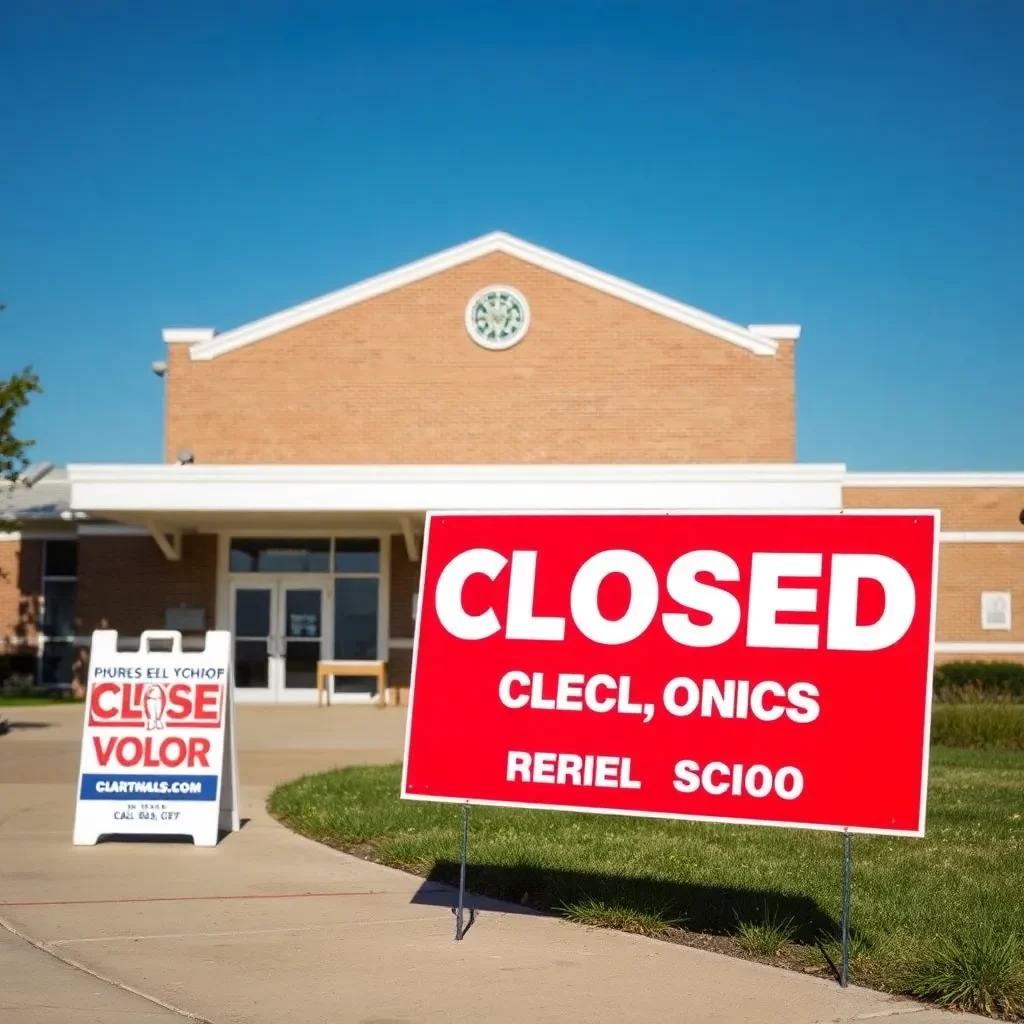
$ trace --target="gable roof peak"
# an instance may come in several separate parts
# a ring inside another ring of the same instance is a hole
[[[521,239],[504,231],[496,230],[397,268],[222,333],[196,340],[189,350],[192,360],[205,361],[307,322],[381,295],[487,255],[500,252],[729,342],[760,356],[772,356],[778,351],[779,341],[747,327],[725,320]]]

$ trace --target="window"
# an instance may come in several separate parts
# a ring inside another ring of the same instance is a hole
[[[68,541],[45,541],[44,564],[44,577],[77,577],[77,560],[78,546],[77,541],[70,540]]]
[[[380,570],[380,540],[375,538],[340,538],[335,540],[334,571],[338,573],[367,573],[378,574]]]
[[[379,579],[362,577],[340,577],[335,580],[334,620],[334,657],[343,660],[376,660],[378,656]]]
[[[39,640],[39,683],[45,686],[70,684],[72,680],[76,642],[76,613],[78,545],[76,540],[48,540],[44,542],[43,563],[41,625]]]
[[[378,538],[337,538],[334,542],[334,623],[333,652],[336,659],[373,661],[380,657],[379,648],[381,565],[380,542]],[[376,688],[376,679],[371,676],[365,677],[334,677],[334,693],[373,693]]]
[[[1007,592],[982,592],[981,597],[981,619],[982,628],[986,630],[1011,630],[1011,594]]]
[[[41,651],[40,668],[40,683],[44,686],[64,685],[70,683],[72,679],[75,650],[75,643],[71,641],[47,639]]]
[[[45,579],[43,585],[43,632],[49,637],[71,637],[75,635],[75,603],[77,582],[72,579]]]
[[[330,540],[325,538],[233,538],[230,545],[229,568],[231,572],[287,573],[330,572]]]

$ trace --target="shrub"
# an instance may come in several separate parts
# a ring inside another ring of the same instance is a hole
[[[933,675],[933,688],[935,701],[942,703],[972,703],[985,701],[1006,702],[1024,702],[1024,664],[1012,662],[980,661],[957,661],[936,666]]]
[[[12,653],[0,655],[0,694],[11,696],[22,696],[34,691],[36,686],[35,674],[36,664],[35,654]]]
[[[777,909],[770,909],[766,904],[762,918],[758,920],[748,920],[738,919],[736,935],[741,946],[750,953],[767,957],[777,956],[785,945],[793,938],[796,932],[796,927],[791,917],[780,918]]]
[[[995,750],[1024,751],[1024,705],[995,703],[935,705],[932,714],[931,739],[933,744],[949,747]]]
[[[850,975],[854,977],[869,975],[875,966],[876,955],[865,938],[855,932],[848,936],[848,966]],[[831,933],[824,933],[819,936],[817,946],[824,958],[828,967],[838,974],[841,968],[842,950],[841,937]]]
[[[931,999],[946,1007],[991,1015],[996,1013],[1013,1016],[1024,1012],[1024,948],[1016,935],[1000,935],[994,928],[982,926],[967,935],[938,939],[907,967],[907,987],[912,994]]]
[[[639,908],[588,897],[562,905],[561,909],[569,919],[585,925],[609,928],[657,937],[665,934],[680,923],[677,919],[670,917],[667,909],[653,906]]]

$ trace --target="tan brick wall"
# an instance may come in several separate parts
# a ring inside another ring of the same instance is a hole
[[[80,634],[86,635],[96,628],[113,628],[125,635],[136,636],[146,629],[163,628],[167,608],[182,604],[207,609],[207,629],[214,626],[216,587],[217,537],[212,535],[185,535],[183,539],[182,559],[177,562],[167,561],[150,537],[87,536],[80,540],[77,603]]]
[[[38,628],[40,606],[43,541],[24,538],[0,540],[0,649],[21,647],[27,644],[34,645]]]
[[[388,665],[388,680],[389,686],[405,690],[410,686],[412,653],[411,649],[390,650]],[[401,698],[403,703],[407,703],[407,693],[402,693]]]
[[[391,580],[389,637],[403,639],[412,638],[414,634],[413,595],[418,591],[421,566],[420,562],[409,562],[403,536],[393,536],[391,544]],[[417,539],[422,551],[422,537],[418,535]]]
[[[940,642],[1024,643],[1024,543],[987,543],[942,541],[939,551],[939,586],[937,608],[936,640]],[[997,532],[1024,532],[1018,518],[1024,505],[1024,488],[966,487],[934,488],[874,488],[846,487],[844,491],[844,505],[848,507],[940,509],[942,531]],[[981,629],[981,595],[982,591],[1006,591],[1011,593],[1011,631]],[[968,652],[949,655],[936,655],[936,662],[956,660],[995,660],[1024,661],[1024,655],[995,655]]]
[[[936,636],[939,641],[975,641],[981,643],[1024,642],[1024,544],[987,544],[942,542],[939,554],[939,589]],[[985,630],[981,628],[981,596],[982,591],[1003,591],[1011,593],[1011,630]]]
[[[1018,519],[1024,506],[1024,488],[962,487],[938,488],[879,488],[845,487],[843,500],[846,507],[939,509],[942,513],[940,527],[944,531],[1019,531],[1024,537],[1024,528]]]
[[[192,451],[198,463],[536,463],[791,462],[795,457],[793,343],[782,341],[777,357],[760,356],[503,254],[493,254],[205,362],[191,361],[186,344],[168,346],[166,456],[172,462],[180,450]],[[476,290],[498,282],[520,288],[531,305],[531,324],[524,341],[506,352],[489,352],[472,343],[464,327],[465,304]]]

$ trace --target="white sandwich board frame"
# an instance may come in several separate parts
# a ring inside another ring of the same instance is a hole
[[[239,830],[237,758],[234,727],[234,691],[231,632],[208,630],[203,651],[182,651],[182,633],[171,630],[144,631],[138,651],[119,651],[116,631],[104,630],[93,632],[73,835],[74,845],[92,845],[106,835],[190,835],[196,846],[216,846],[220,832]],[[151,650],[152,641],[170,642],[170,650]]]

